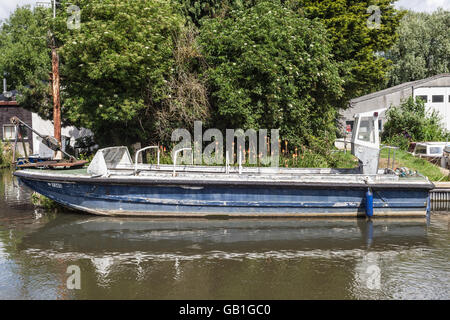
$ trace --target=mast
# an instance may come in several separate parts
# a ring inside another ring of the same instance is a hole
[[[53,104],[53,111],[54,133],[54,137],[58,142],[61,147],[61,115],[60,92],[59,65],[59,56],[54,45],[52,48],[52,82]],[[55,153],[55,158],[58,158],[58,150]]]
[[[55,38],[52,32],[51,38],[52,54],[52,84],[53,106],[53,114],[54,132],[54,136],[58,143],[60,147],[62,147],[61,134],[61,114],[60,91],[59,63],[59,57],[57,51]],[[56,0],[52,0],[53,12],[53,20],[56,16]],[[62,159],[62,153],[59,151],[55,151],[54,158],[57,159]]]

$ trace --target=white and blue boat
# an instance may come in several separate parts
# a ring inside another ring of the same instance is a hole
[[[63,170],[43,170],[29,169],[17,170],[14,174],[24,185],[64,206],[92,214],[114,216],[165,216],[188,217],[220,216],[239,217],[334,216],[425,216],[430,207],[429,192],[434,186],[426,177],[420,175],[401,177],[392,170],[378,168],[380,145],[378,130],[378,112],[356,114],[354,133],[352,139],[352,152],[359,160],[359,166],[353,169],[257,167],[209,166],[179,165],[171,165],[138,163],[138,154],[146,148],[137,151],[134,163],[126,147],[113,147],[98,150],[88,168]]]

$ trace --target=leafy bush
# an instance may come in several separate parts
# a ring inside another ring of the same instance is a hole
[[[311,146],[316,138],[322,141],[334,133],[334,120],[337,111],[333,104],[342,94],[341,79],[338,73],[337,63],[333,61],[330,42],[327,37],[327,32],[321,23],[304,18],[297,13],[284,7],[277,1],[262,1],[252,7],[236,10],[231,10],[227,16],[204,20],[199,36],[204,55],[209,67],[206,74],[209,80],[213,121],[221,128],[257,129],[262,128],[280,128],[280,136],[292,146],[297,145]],[[329,144],[334,139],[329,138]]]
[[[154,136],[155,129],[154,114],[159,110],[166,99],[170,99],[171,92],[168,84],[176,69],[174,56],[175,38],[186,21],[172,1],[168,0],[155,1],[149,0],[138,1],[130,0],[73,0],[64,2],[65,9],[72,3],[82,8],[81,15],[82,24],[79,30],[67,30],[66,22],[70,14],[63,10],[57,19],[57,36],[64,43],[60,50],[62,63],[61,74],[64,79],[64,89],[61,94],[64,101],[65,116],[76,125],[87,127],[91,129],[100,145],[132,144],[138,141],[147,143],[153,139],[160,140]]]
[[[384,126],[384,130],[382,136],[382,140],[388,143],[388,142],[395,143],[403,149],[405,149],[406,141],[410,140],[419,142],[420,141],[445,141],[450,136],[446,129],[442,127],[441,117],[438,112],[434,110],[428,112],[425,108],[424,102],[418,97],[415,101],[412,96],[398,107],[391,107],[386,114],[387,121]]]
[[[410,141],[409,140],[405,135],[395,135],[391,137],[388,137],[383,141],[386,145],[399,147],[401,149],[406,151],[407,149],[408,151]]]

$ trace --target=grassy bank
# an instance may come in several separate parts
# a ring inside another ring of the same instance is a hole
[[[417,171],[423,175],[428,177],[431,181],[450,181],[448,175],[443,173],[438,166],[432,164],[424,159],[418,158],[406,152],[399,149],[400,150],[396,150],[395,159],[395,164],[393,168],[406,167],[412,170]],[[382,149],[380,157],[380,167],[386,166],[387,161],[388,157],[388,149]],[[391,150],[391,164],[393,155]]]

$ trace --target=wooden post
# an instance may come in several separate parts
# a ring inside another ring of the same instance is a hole
[[[54,137],[58,142],[60,146],[62,146],[61,137],[61,116],[60,93],[60,89],[59,66],[59,57],[55,45],[52,48],[52,82],[53,104],[54,108],[53,111],[54,133]],[[62,153],[59,151],[55,151],[55,159],[62,159]]]

